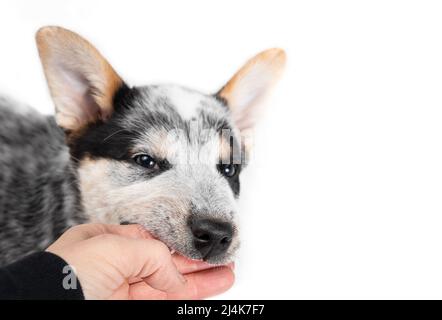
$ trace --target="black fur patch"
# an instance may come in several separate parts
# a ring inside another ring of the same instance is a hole
[[[239,196],[240,190],[240,186],[239,171],[235,176],[231,178],[227,177],[226,178],[236,198],[240,197]]]
[[[136,133],[130,132],[129,128],[123,128],[117,121],[120,116],[127,108],[128,102],[134,95],[133,91],[124,85],[116,94],[114,98],[114,111],[112,116],[108,121],[104,122],[100,120],[90,126],[79,136],[69,141],[70,151],[74,159],[79,160],[83,158],[87,155],[93,158],[108,158],[122,160],[127,158],[129,149]]]
[[[72,156],[78,161],[88,155],[92,158],[105,158],[117,160],[130,160],[130,151],[142,131],[149,127],[158,126],[171,130],[176,124],[178,115],[176,114],[172,122],[171,115],[146,108],[140,109],[138,102],[145,98],[146,93],[143,93],[144,97],[140,97],[140,91],[136,88],[130,88],[124,85],[115,95],[114,100],[114,111],[110,119],[105,122],[99,121],[89,126],[81,136],[74,139],[70,142],[70,148]],[[123,120],[129,116],[137,119],[137,125]],[[142,128],[138,127],[140,123],[144,124]]]

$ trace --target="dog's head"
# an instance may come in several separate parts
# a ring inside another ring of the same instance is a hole
[[[96,49],[78,35],[58,27],[46,27],[37,32],[37,42],[45,73],[56,108],[56,121],[65,132],[72,159],[77,167],[79,186],[86,215],[93,221],[108,223],[137,223],[142,225],[171,248],[191,258],[202,259],[214,264],[230,262],[239,244],[237,226],[235,219],[237,212],[236,203],[240,190],[239,175],[245,164],[249,152],[248,133],[254,126],[258,102],[280,73],[285,61],[285,53],[279,49],[272,49],[261,53],[246,63],[222,89],[215,94],[205,94],[179,86],[157,85],[130,88],[118,75]]]

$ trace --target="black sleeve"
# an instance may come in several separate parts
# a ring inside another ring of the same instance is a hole
[[[72,270],[70,269],[65,261],[56,255],[46,252],[39,252],[30,255],[12,264],[0,269],[0,299],[73,299],[77,300],[84,299],[83,293],[79,282]]]

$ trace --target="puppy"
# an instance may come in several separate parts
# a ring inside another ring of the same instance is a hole
[[[239,245],[237,217],[237,201],[240,191],[240,174],[247,162],[250,146],[246,138],[254,126],[260,99],[279,77],[285,63],[285,53],[279,49],[270,49],[259,54],[247,62],[220,91],[214,94],[206,94],[176,85],[152,85],[140,87],[131,87],[123,81],[113,68],[92,45],[75,33],[59,27],[44,27],[35,35],[44,71],[55,106],[55,117],[41,115],[26,107],[5,98],[0,98],[0,265],[8,264],[27,254],[44,249],[69,227],[82,223],[95,222],[114,224],[140,224],[175,251],[192,259],[202,259],[213,264],[223,264],[232,260]]]

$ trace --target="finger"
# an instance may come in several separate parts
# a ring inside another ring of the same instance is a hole
[[[212,268],[216,266],[201,260],[197,260],[191,259],[181,255],[181,254],[176,253],[172,255],[173,260],[178,269],[180,273],[185,274],[205,270]],[[234,264],[233,262],[225,265],[226,266],[227,266],[233,270],[234,268]]]
[[[186,275],[186,287],[187,291],[180,291],[176,293],[173,292],[167,295],[167,299],[182,299],[186,298],[193,299],[201,299],[206,298],[223,293],[224,292],[231,288],[234,282],[234,273],[229,267],[217,267]]]
[[[178,271],[173,261],[168,247],[160,241],[153,239],[132,239],[120,236],[112,236],[106,235],[106,245],[110,245],[115,248],[111,253],[115,258],[112,264],[125,279],[141,279],[152,287],[161,291],[172,292],[181,290],[184,285],[186,280]]]
[[[158,240],[150,240],[150,246],[149,251],[150,259],[154,262],[153,266],[150,264],[152,270],[147,270],[135,276],[143,279],[143,281],[155,289],[168,292],[174,292],[182,289],[186,281],[182,274],[178,270],[172,259],[170,252],[167,246]],[[145,273],[148,273],[147,277]]]
[[[124,225],[114,225],[102,224],[103,232],[104,233],[108,233],[122,236],[134,239],[153,239],[153,236],[142,226],[138,224]]]
[[[208,269],[213,267],[213,265],[208,264],[208,263],[201,260],[193,260],[176,253],[172,255],[172,257],[173,261],[177,267],[180,273],[184,274],[191,273]]]
[[[220,266],[215,266],[201,260],[195,260],[176,254],[172,254],[172,258],[179,272],[184,275],[187,274],[205,270],[218,267]],[[133,278],[127,281],[131,284],[144,281],[140,278]],[[224,265],[230,269],[234,270],[234,262]]]
[[[126,282],[124,282],[118,289],[113,292],[109,298],[108,296],[108,300],[127,300],[130,298],[129,295],[129,284]]]
[[[78,226],[79,232],[84,238],[83,240],[94,237],[98,235],[105,234],[111,234],[118,235],[134,239],[151,239],[153,238],[142,226],[137,224],[127,225],[100,224],[99,224],[87,224]]]
[[[138,283],[130,285],[129,293],[131,298],[136,300],[155,299],[204,299],[227,291],[234,284],[234,275],[232,269],[224,266],[225,267],[217,267],[185,275],[186,283],[182,290],[171,293],[164,292],[153,288],[144,283]]]
[[[153,237],[140,225],[117,225],[95,224],[81,224],[73,227],[66,231],[58,240],[58,241],[49,247],[48,250],[56,250],[61,247],[67,246],[74,243],[92,238],[93,237],[104,234],[112,234],[124,236],[129,238],[138,239],[148,239]]]

